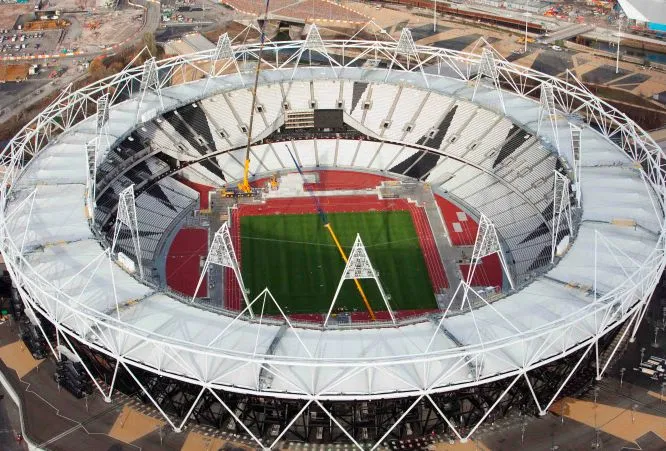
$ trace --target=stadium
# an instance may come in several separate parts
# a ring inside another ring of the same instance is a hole
[[[360,448],[373,448],[437,433],[466,442],[484,424],[513,410],[542,416],[560,395],[581,393],[594,378],[601,379],[621,345],[635,334],[664,266],[664,155],[650,137],[626,116],[592,94],[572,76],[565,81],[508,62],[482,41],[473,53],[415,45],[407,28],[397,40],[323,40],[316,26],[310,26],[305,40],[236,45],[224,34],[213,50],[157,61],[153,58],[78,90],[66,90],[4,149],[0,249],[15,286],[27,326],[43,335],[30,346],[76,364],[90,381],[65,387],[79,397],[95,390],[108,400],[116,389],[152,405],[177,433],[195,422],[247,437],[263,449],[286,442],[351,443]]]

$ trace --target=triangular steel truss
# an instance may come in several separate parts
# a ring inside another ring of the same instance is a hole
[[[232,48],[230,39],[227,32],[219,36],[214,54],[213,55],[213,61],[218,61],[222,59],[233,58],[236,56]]]
[[[313,23],[310,28],[303,45],[303,48],[309,50],[314,50],[325,54],[327,53],[326,48],[316,25]]]
[[[475,85],[471,100],[474,101],[478,89],[484,78],[484,77],[491,80],[492,84],[498,95],[501,107],[503,112],[506,113],[499,77],[500,79],[499,72],[493,51],[489,48],[483,48],[480,58],[478,70],[475,79]]]
[[[540,103],[537,130],[537,135],[541,131],[544,115],[547,115],[553,132],[554,145],[557,150],[558,154],[560,154],[560,148],[557,123],[557,113],[555,103],[554,89],[552,84],[548,82],[542,82],[541,84]]]
[[[129,228],[139,272],[141,278],[143,278],[143,273],[142,256],[139,237],[137,216],[134,189],[134,185],[131,185],[120,192],[116,220],[114,228],[114,233],[111,251],[114,254],[117,241],[122,226]]]
[[[498,255],[503,270],[507,278],[512,289],[514,288],[514,283],[503,253],[496,229],[493,223],[482,213],[480,220],[467,277],[467,285],[471,285],[475,271],[478,265],[484,257],[494,254]]]
[[[551,234],[551,263],[554,262],[559,235],[561,231],[568,230],[570,235],[572,228],[572,221],[569,185],[570,181],[567,177],[554,170],[553,211]]]
[[[580,127],[570,123],[571,140],[573,169],[575,185],[575,194],[578,208],[581,208],[582,191],[581,193],[581,163],[581,137],[582,131]]]
[[[97,166],[99,159],[99,143],[100,139],[99,136],[94,138],[86,144],[87,174],[86,183],[88,216],[94,221],[94,214],[96,202],[96,176]]]
[[[300,48],[287,61],[294,61],[294,68],[292,74],[292,79],[297,70],[303,54],[307,51],[309,56],[314,51],[324,56],[328,61],[333,71],[336,76],[334,65],[340,67],[341,67],[339,63],[329,56],[325,45],[317,27],[314,23],[311,25],[307,35]]]
[[[157,65],[155,57],[150,57],[143,65],[143,69],[140,80],[140,99],[137,114],[137,119],[139,119],[141,108],[147,92],[149,91],[155,94],[159,100],[161,108],[164,108],[164,105],[161,90]]]
[[[104,94],[98,98],[97,103],[97,115],[96,128],[98,136],[104,133],[108,133],[109,109],[109,94]]]
[[[86,183],[87,181],[88,216],[94,221],[94,213],[96,193],[96,175],[97,167],[100,162],[100,157],[102,146],[110,147],[109,132],[109,96],[107,92],[97,99],[96,107],[97,111],[96,118],[96,137],[87,143],[86,147],[87,169],[88,167]]]
[[[232,269],[241,290],[247,308],[251,317],[254,317],[243,280],[234,249],[229,227],[226,221],[215,234],[211,243],[202,271],[192,298],[192,303],[196,299],[198,292],[211,264],[220,266]]]
[[[359,234],[357,234],[355,241],[349,256],[329,309],[324,322],[324,326],[326,326],[336,302],[338,296],[343,283],[346,280],[374,279],[377,285],[385,305],[394,324],[395,322],[395,317],[392,309],[389,303],[389,297],[385,292],[381,284],[377,273],[373,267],[368,256]]]
[[[411,32],[408,28],[403,28],[399,39],[397,43],[396,48],[395,54],[409,57],[412,56],[418,56],[413,38]]]
[[[423,70],[423,66],[417,49],[410,30],[407,28],[403,28],[400,37],[396,44],[395,50],[391,58],[386,74],[385,81],[389,78],[394,65],[397,65],[400,69],[410,71],[411,62],[414,61],[414,66],[419,68],[419,69],[427,86],[428,85],[428,81]],[[400,61],[401,56],[406,60],[406,64],[404,66]]]
[[[211,55],[210,64],[208,75],[203,91],[206,92],[212,78],[222,74],[232,63],[235,68],[241,82],[244,86],[244,80],[241,73],[231,41],[227,33],[225,33],[219,36],[215,50]],[[221,65],[220,62],[224,62]]]

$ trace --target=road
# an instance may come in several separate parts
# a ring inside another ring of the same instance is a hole
[[[134,36],[127,39],[124,43],[117,47],[95,52],[62,57],[57,60],[61,63],[72,67],[61,77],[53,80],[31,79],[27,83],[36,83],[40,80],[44,84],[39,88],[34,88],[29,95],[22,90],[17,89],[17,95],[12,96],[11,100],[6,101],[7,97],[0,101],[0,121],[4,121],[48,97],[57,91],[61,90],[69,84],[84,78],[88,74],[84,72],[76,72],[74,62],[78,60],[89,60],[103,54],[112,54],[124,47],[134,45],[143,38],[144,33],[156,31],[160,23],[160,3],[152,0],[137,0],[128,4],[138,7],[145,7],[144,22],[142,26]],[[31,60],[30,63],[44,63],[52,58],[42,60]],[[9,95],[11,93],[2,93]]]
[[[17,433],[20,429],[20,424],[18,415],[18,410],[16,406],[8,396],[0,401],[0,448],[4,451],[23,451],[28,449],[25,442],[18,443],[16,440]]]

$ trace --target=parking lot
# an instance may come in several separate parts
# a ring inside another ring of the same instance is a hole
[[[20,30],[6,29],[0,29],[0,56],[8,57],[6,56],[21,57],[35,55],[52,54],[56,52],[62,34],[62,30],[50,30],[30,32],[24,32]]]

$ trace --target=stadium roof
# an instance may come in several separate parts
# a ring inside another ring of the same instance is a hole
[[[83,121],[39,153],[23,173],[8,209],[8,233],[25,247],[30,265],[38,274],[77,297],[76,306],[92,316],[114,311],[114,296],[120,301],[118,320],[136,335],[121,345],[123,351],[152,366],[156,356],[150,347],[136,347],[146,335],[179,348],[179,362],[161,362],[161,369],[177,374],[204,367],[202,349],[212,346],[214,354],[227,356],[209,369],[208,377],[225,386],[252,389],[261,367],[244,363],[251,356],[269,354],[284,376],[275,378],[269,391],[301,396],[311,393],[334,396],[340,393],[381,396],[398,392],[409,393],[424,382],[438,386],[469,382],[469,371],[463,366],[456,371],[447,372],[460,348],[498,344],[498,350],[486,356],[477,376],[486,377],[513,371],[523,362],[535,359],[534,350],[539,348],[541,357],[553,356],[595,334],[596,310],[604,308],[601,303],[595,304],[587,289],[571,288],[596,286],[603,293],[621,285],[654,248],[659,225],[651,212],[651,197],[638,172],[623,153],[606,138],[591,128],[583,129],[581,137],[587,163],[582,169],[584,197],[583,221],[575,245],[549,274],[549,280],[536,280],[518,292],[473,313],[453,316],[440,325],[427,321],[395,328],[339,329],[288,329],[282,333],[280,323],[239,321],[180,302],[142,284],[114,265],[89,263],[103,257],[103,247],[93,238],[84,213],[84,171],[71,169],[84,167],[86,144],[94,134],[94,117]],[[158,99],[150,94],[140,106],[134,98],[110,109],[110,134],[121,137],[134,127],[137,116],[146,120],[155,115]],[[406,82],[424,87],[425,81],[420,74],[347,68],[343,78],[393,84]],[[503,95],[509,118],[527,128],[536,128],[539,111],[537,102],[508,92]],[[193,101],[194,96],[210,95],[203,92],[204,79],[190,84],[163,88],[164,103],[167,110]],[[428,77],[431,90],[468,99],[474,93],[464,80]],[[326,69],[301,68],[296,71],[265,71],[261,83],[318,78],[327,73]],[[369,379],[362,371],[343,378],[350,365],[362,361],[389,361],[391,371],[376,371]],[[242,89],[242,82],[231,75],[209,85],[209,92]],[[540,332],[557,324],[564,328],[576,317],[576,326],[552,343]],[[474,102],[495,110],[498,102],[491,88],[480,87]],[[637,229],[612,226],[613,219],[638,216],[643,227]],[[440,356],[432,361],[429,375],[414,359],[427,350]],[[80,330],[75,317],[58,307],[63,323],[75,330]],[[568,134],[559,135],[562,147],[570,146]],[[306,366],[312,361],[328,362],[336,365]],[[598,240],[613,242],[613,247],[598,245]],[[533,345],[525,347],[521,341],[529,337]],[[474,322],[484,324],[477,336]],[[281,332],[278,346],[271,348],[271,344]],[[611,160],[611,167],[593,165]],[[554,140],[547,128],[540,133]],[[227,332],[219,339],[215,338],[221,329]],[[599,258],[595,272],[595,252]],[[618,254],[628,257],[618,262]],[[511,324],[500,320],[511,317]],[[443,326],[447,333],[436,333]],[[115,290],[109,285],[115,279]]]
[[[635,323],[634,334],[666,264],[663,154],[652,139],[625,115],[592,94],[572,76],[568,82],[494,57],[488,48],[481,55],[416,45],[405,28],[399,42],[323,41],[309,37],[304,41],[268,43],[260,84],[338,84],[340,80],[384,85],[372,92],[383,93],[408,86],[469,103],[488,118],[506,120],[540,139],[549,152],[544,161],[559,153],[561,164],[572,167],[581,201],[580,226],[572,246],[554,267],[544,267],[545,274],[530,274],[517,291],[492,302],[391,325],[293,326],[287,318],[255,317],[197,306],[121,269],[107,243],[91,233],[86,188],[94,183],[94,153],[103,154],[138,127],[148,126],[163,113],[220,94],[232,97],[253,82],[251,73],[241,71],[238,62],[256,58],[259,43],[226,48],[222,39],[216,51],[180,56],[128,69],[73,92],[67,90],[14,137],[2,155],[6,168],[0,191],[0,248],[27,310],[55,324],[75,354],[70,338],[113,359],[130,374],[176,432],[182,429],[206,389],[221,403],[218,390],[271,398],[306,400],[291,426],[313,402],[353,439],[321,402],[409,397],[417,398],[375,445],[375,449],[421,400],[431,402],[459,438],[468,440],[514,387],[524,393],[527,385],[540,413],[545,414],[586,356],[595,360],[597,377],[601,379],[622,339],[607,359],[601,352],[602,341],[625,325],[623,338]],[[492,383],[506,379],[506,388],[473,427],[459,433],[429,395]],[[201,391],[180,426],[176,426],[134,374],[133,368],[199,386]],[[579,363],[561,367],[569,373],[555,395],[539,399],[527,374],[571,357]],[[551,175],[535,179],[537,162],[517,157],[502,168],[517,187],[550,186]],[[464,169],[476,170],[472,158],[432,147],[426,150],[464,163]],[[184,69],[198,70],[206,77],[178,85],[169,82]],[[392,61],[388,69],[357,67],[366,59],[380,55]],[[519,224],[511,201],[496,209],[509,223]],[[218,146],[219,155],[230,157],[245,151],[243,147]],[[199,63],[224,60],[228,65],[205,72]],[[316,94],[336,102],[339,90],[328,88]],[[312,89],[288,93],[308,103]],[[307,67],[311,53],[319,53],[316,67]],[[283,92],[277,89],[277,109],[282,109]],[[547,202],[558,188],[538,196]],[[90,103],[100,93],[96,116]],[[478,147],[463,145],[458,147],[464,154]],[[354,158],[348,166],[368,169]],[[106,400],[111,395],[92,379]],[[262,449],[267,445],[251,434]],[[399,139],[405,148],[416,145]],[[223,72],[234,65],[237,73]],[[471,124],[469,114],[461,121]]]
[[[620,5],[628,18],[642,22],[649,22],[662,24],[666,24],[666,0],[619,0]]]

